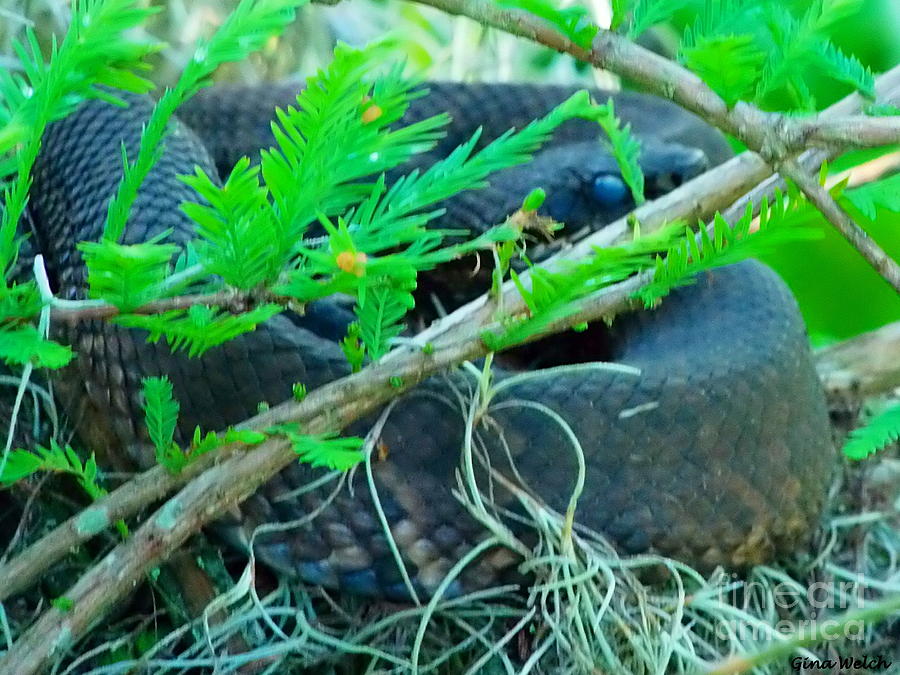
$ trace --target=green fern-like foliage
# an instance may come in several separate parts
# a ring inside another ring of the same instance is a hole
[[[412,99],[425,93],[397,67],[383,69],[385,50],[379,44],[361,51],[340,45],[331,64],[309,79],[295,106],[278,112],[273,128],[276,146],[262,153],[259,168],[239,161],[221,186],[200,171],[184,179],[205,199],[203,203],[185,205],[184,210],[197,224],[197,239],[190,247],[198,264],[173,275],[177,249],[160,238],[131,246],[118,243],[140,185],[161,155],[170,120],[178,105],[208,83],[211,72],[221,63],[242,58],[284,27],[303,0],[243,0],[211,39],[201,43],[174,87],[162,95],[143,131],[139,149],[134,159],[123,154],[124,173],[109,207],[102,241],[79,244],[88,268],[89,296],[115,304],[124,314],[115,320],[123,325],[145,328],[154,340],[165,337],[172,347],[196,355],[258,324],[277,310],[272,304],[235,316],[201,307],[150,316],[129,311],[189,289],[220,290],[227,286],[244,291],[269,288],[302,304],[338,291],[358,297],[358,335],[345,344],[355,361],[354,338],[371,360],[381,357],[401,328],[418,273],[456,257],[518,238],[516,228],[502,226],[462,243],[460,231],[427,229],[440,202],[464,190],[482,188],[491,173],[527,161],[560,123],[577,116],[596,120],[607,132],[636,198],[640,199],[641,177],[637,164],[638,147],[617,123],[611,106],[592,106],[586,94],[577,95],[518,133],[510,132],[476,153],[477,135],[425,172],[413,172],[388,187],[383,174],[433,146],[448,118],[443,114],[408,125],[398,125]],[[558,10],[549,1],[528,2],[522,8],[583,39],[592,31],[582,10]],[[98,79],[113,86],[120,80],[132,91],[144,91],[147,84],[132,75],[150,48],[131,46],[121,37],[124,66],[110,60],[118,78]],[[123,12],[116,20],[126,29],[140,20],[129,3],[108,1],[84,4]],[[17,350],[18,359],[39,359],[37,342],[30,351]],[[306,238],[314,224],[325,229],[325,240]]]
[[[72,3],[71,27],[62,43],[52,42],[49,59],[43,59],[34,31],[26,31],[26,42],[13,44],[22,66],[22,75],[6,69],[0,70],[0,178],[14,174],[14,179],[4,193],[4,207],[0,224],[0,269],[6,277],[17,254],[15,242],[16,226],[24,210],[30,183],[30,173],[39,150],[41,134],[49,123],[66,115],[83,99],[96,97],[113,98],[100,87],[104,85],[134,92],[147,92],[152,84],[136,73],[145,68],[144,58],[158,49],[156,45],[136,41],[126,33],[139,25],[155,10],[143,8],[134,0],[80,0]]]
[[[181,454],[179,449],[174,441],[174,435],[177,424],[180,406],[173,396],[172,384],[167,377],[149,377],[142,380],[143,405],[146,427],[155,449],[157,462],[174,470],[173,458]]]
[[[622,178],[629,187],[636,205],[640,205],[645,201],[644,192],[644,177],[639,162],[641,150],[640,141],[630,133],[630,125],[621,126],[619,119],[615,116],[614,100],[610,97],[605,106],[596,106],[594,119],[601,127],[605,133],[609,143],[611,151],[619,166]]]
[[[417,273],[475,250],[516,238],[520,233],[508,226],[494,229],[465,243],[443,246],[444,237],[458,232],[427,229],[428,223],[442,213],[433,206],[463,190],[482,187],[492,172],[527,161],[561,123],[575,117],[595,119],[597,112],[584,91],[561,104],[547,115],[515,133],[510,131],[474,154],[478,134],[423,172],[414,171],[387,189],[382,179],[371,186],[367,197],[336,224],[323,217],[319,220],[328,234],[327,246],[301,247],[303,264],[288,273],[288,282],[275,289],[305,302],[335,292],[351,293],[360,299],[357,315],[360,338],[370,358],[379,358],[386,345],[380,336],[400,334],[404,314],[396,311],[399,307],[412,308],[409,292],[414,286]],[[367,294],[374,288],[391,296],[391,312],[371,312],[365,306]],[[354,338],[344,345],[354,354]],[[390,326],[383,321],[387,316],[393,319]]]
[[[305,5],[309,0],[242,0],[210,40],[199,41],[193,57],[184,68],[175,86],[165,92],[156,105],[143,131],[137,158],[131,163],[123,151],[124,172],[115,195],[109,203],[103,238],[114,242],[119,241],[124,231],[128,215],[139,188],[162,154],[162,141],[177,107],[204,86],[210,83],[210,77],[217,67],[226,62],[242,60],[262,46],[268,38],[280,32],[294,17],[296,7]]]
[[[890,444],[900,440],[900,405],[895,405],[888,408],[871,419],[864,427],[854,430],[850,435],[843,449],[844,456],[854,460],[861,460],[885,448]]]
[[[229,285],[242,290],[250,290],[256,286],[276,280],[280,271],[280,252],[288,247],[284,235],[278,227],[278,220],[274,217],[266,189],[258,183],[259,166],[250,166],[249,159],[243,158],[235,166],[223,185],[219,186],[198,167],[194,176],[186,176],[182,179],[192,187],[206,200],[207,204],[189,203],[182,204],[182,209],[196,224],[199,238],[195,245],[199,260],[208,272],[218,275]]]
[[[584,298],[653,265],[654,257],[670,249],[683,224],[674,222],[652,234],[615,247],[596,248],[585,261],[566,261],[557,271],[531,265],[530,286],[526,284],[517,273],[511,271],[511,277],[528,309],[525,316],[508,318],[502,332],[486,331],[480,336],[490,350],[497,351],[516,345],[528,338],[539,334],[551,323],[571,315],[578,311]]]
[[[339,437],[334,433],[314,435],[304,434],[298,425],[282,425],[271,430],[285,435],[291,442],[293,448],[300,460],[313,466],[343,471],[351,468],[362,461],[364,457],[361,451],[363,439],[356,437]]]
[[[591,42],[599,29],[590,20],[590,14],[586,8],[578,5],[561,8],[560,3],[549,0],[496,0],[497,4],[506,8],[522,10],[539,17],[546,21],[575,43],[584,48],[590,47]]]
[[[8,486],[39,471],[68,474],[74,477],[88,496],[95,500],[106,494],[106,490],[99,485],[100,471],[93,452],[87,459],[82,461],[77,452],[69,445],[61,446],[52,438],[48,447],[37,445],[33,451],[17,449],[10,452],[1,466],[0,486]]]
[[[190,444],[183,450],[173,439],[178,420],[180,405],[174,396],[171,382],[164,376],[144,378],[142,382],[142,393],[146,427],[155,451],[157,462],[173,473],[179,473],[189,464],[201,456],[218,448],[227,443],[236,442],[251,445],[260,443],[267,438],[265,434],[250,430],[236,430],[229,427],[223,435],[212,432],[203,433],[199,427],[195,428]]]
[[[629,37],[634,38],[652,26],[672,19],[683,10],[701,5],[695,20],[685,31],[679,47],[679,59],[700,76],[731,106],[739,100],[764,103],[775,93],[786,93],[797,110],[814,110],[816,104],[806,83],[811,73],[821,74],[854,87],[867,96],[874,97],[874,77],[856,58],[846,54],[830,41],[829,35],[841,25],[841,21],[859,10],[862,0],[812,0],[800,16],[779,0],[646,0],[618,0],[614,5],[613,25],[620,26],[630,23]]]
[[[391,347],[391,342],[404,328],[403,319],[408,311],[414,307],[414,300],[410,292],[383,286],[376,287],[360,295],[360,299],[355,309],[360,329],[360,336],[370,358],[375,361],[388,352]]]
[[[617,27],[626,24],[628,12],[632,13],[628,34],[631,39],[636,38],[652,26],[665,22],[674,17],[677,12],[683,10],[691,4],[693,0],[618,0],[613,6],[614,11],[613,18],[613,25]]]
[[[766,54],[758,45],[752,35],[713,35],[700,35],[692,45],[682,47],[682,56],[685,63],[696,73],[705,79],[729,105],[733,105],[738,101],[752,96],[759,77],[759,71],[766,63]]]
[[[38,330],[31,325],[9,330],[0,330],[0,360],[10,364],[25,364],[29,363],[37,367],[56,369],[65,366],[74,357],[71,348],[48,340],[43,340]]]
[[[178,250],[176,245],[156,243],[162,237],[158,237],[153,241],[132,245],[122,245],[112,241],[100,242],[81,242],[78,247],[92,263],[87,272],[92,296],[105,299],[125,311],[132,310],[162,295],[164,281],[170,273],[171,262]],[[172,292],[179,290],[173,287]]]
[[[37,330],[8,324],[32,312],[36,290],[33,282],[12,285],[8,279],[18,258],[17,226],[25,209],[31,182],[31,171],[39,152],[41,136],[49,123],[64,116],[86,98],[114,98],[103,86],[139,93],[148,91],[153,85],[138,73],[146,68],[145,58],[159,48],[154,44],[136,40],[127,34],[155,11],[141,6],[134,0],[78,0],[72,3],[71,26],[62,42],[51,41],[49,58],[43,57],[34,31],[26,30],[25,42],[13,42],[22,70],[0,69],[0,182],[6,181],[0,213],[0,271],[4,280],[0,287],[0,342],[8,344],[1,357],[8,363],[33,363],[48,367],[62,367],[71,357],[71,351],[45,339]]]
[[[261,47],[268,38],[278,32],[293,19],[295,7],[305,4],[307,0],[242,0],[211,39],[198,43],[193,59],[187,64],[174,87],[166,91],[155,106],[143,130],[137,157],[131,160],[123,148],[123,174],[115,194],[108,205],[102,240],[82,248],[89,275],[92,296],[104,299],[125,309],[136,307],[132,302],[121,306],[122,294],[107,294],[110,288],[128,288],[131,297],[151,297],[159,293],[159,279],[135,273],[134,265],[121,268],[107,263],[114,257],[135,261],[150,253],[143,243],[129,253],[128,246],[117,244],[124,232],[129,212],[146,177],[162,155],[164,137],[168,133],[171,119],[177,107],[209,82],[210,76],[219,65],[229,61],[240,60]],[[152,255],[160,259],[164,251],[160,249]],[[93,287],[94,280],[102,281],[102,287]],[[147,285],[137,285],[146,280]]]
[[[298,107],[277,112],[278,122],[273,127],[278,148],[261,154],[262,176],[273,198],[276,215],[281,221],[291,242],[299,242],[309,226],[322,216],[338,214],[367,195],[370,187],[357,180],[379,174],[408,160],[413,154],[430,148],[440,134],[439,129],[449,120],[444,114],[395,129],[388,128],[403,116],[412,98],[423,95],[424,91],[412,93],[413,82],[403,77],[400,68],[395,68],[374,82],[372,76],[382,49],[379,45],[362,51],[339,45],[330,66],[309,80],[297,99]]]
[[[113,321],[119,325],[148,331],[148,341],[156,342],[164,337],[171,350],[184,350],[192,357],[201,355],[211,348],[217,346],[242,334],[254,330],[257,325],[271,318],[283,310],[280,306],[269,303],[242,314],[232,314],[220,311],[218,307],[208,307],[204,305],[195,305],[186,310],[174,310],[152,315],[127,314],[114,317]]]
[[[717,213],[714,218],[712,237],[702,223],[697,234],[688,227],[684,235],[668,251],[665,257],[657,256],[653,281],[636,294],[649,308],[676,287],[691,284],[697,273],[758,256],[787,242],[822,238],[821,232],[809,226],[806,217],[812,207],[796,193],[789,198],[777,190],[772,204],[767,199],[762,202],[758,219],[754,220],[753,205],[749,203],[743,217],[732,227]]]

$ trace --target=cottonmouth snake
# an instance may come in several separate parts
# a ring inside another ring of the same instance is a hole
[[[543,341],[527,358],[554,364],[569,356],[582,361],[604,359],[634,367],[545,372],[510,388],[494,402],[534,401],[557,411],[570,425],[587,455],[587,485],[577,508],[577,522],[607,534],[626,553],[654,550],[706,568],[718,564],[740,568],[796,549],[805,539],[821,509],[832,453],[825,407],[794,298],[774,273],[757,262],[747,262],[700,277],[695,285],[674,292],[659,309],[619,318],[611,330],[596,325],[581,334]],[[59,376],[58,392],[87,448],[110,449],[111,460],[148,461],[141,429],[140,378],[167,373],[182,407],[179,432],[183,440],[196,426],[217,430],[253,415],[260,401],[277,402],[290,397],[292,383],[303,382],[310,389],[346,374],[347,365],[338,344],[348,317],[339,304],[318,303],[305,317],[284,314],[196,360],[173,354],[162,344],[147,344],[139,333],[96,322],[60,329],[77,350],[78,359]],[[463,430],[460,391],[472,386],[461,374],[432,378],[404,398],[390,413],[380,437],[388,457],[373,464],[381,505],[414,583],[426,595],[484,532],[452,496]],[[321,472],[299,464],[287,468],[217,526],[233,539],[245,542],[258,524],[290,522],[320,508],[317,519],[292,528],[255,537],[255,552],[264,562],[313,582],[362,594],[402,597],[407,595],[360,473],[330,504],[324,501],[332,486],[299,490]],[[85,275],[75,241],[97,239],[108,199],[120,175],[121,142],[131,157],[150,102],[133,97],[127,110],[93,100],[47,130],[36,171],[29,210],[36,246],[44,252],[57,293],[81,298]],[[209,173],[272,143],[268,123],[273,106],[292,102],[293,91],[285,86],[212,89],[188,103],[168,138],[165,153],[138,197],[123,241],[138,242],[171,227],[170,240],[184,244],[194,233],[178,204],[197,197],[175,177],[200,165]],[[469,192],[449,202],[444,223],[476,229],[501,221],[536,184],[548,190],[547,210],[571,229],[605,223],[632,207],[615,191],[617,170],[609,155],[598,147],[596,126],[570,121],[532,164],[500,173],[487,190]],[[499,405],[490,415],[495,426],[479,428],[493,467],[512,477],[511,456],[521,479],[552,508],[563,509],[572,490],[576,464],[565,434],[532,408]],[[616,95],[617,111],[645,141],[643,161],[651,197],[729,154],[722,138],[690,115],[663,101],[631,94]],[[431,157],[447,152],[481,124],[485,140],[543,114],[572,91],[554,86],[433,84],[430,95],[413,103],[405,122],[446,110],[454,117],[449,132]],[[450,591],[486,586],[515,561],[493,552],[471,567]],[[436,275],[432,287],[453,295],[460,287]],[[511,498],[497,487],[495,500],[511,506]]]

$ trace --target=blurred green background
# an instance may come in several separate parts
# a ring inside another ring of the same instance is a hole
[[[568,57],[483,27],[467,19],[453,18],[432,9],[396,0],[346,0],[334,6],[314,5],[301,10],[299,21],[252,60],[223,69],[219,76],[223,80],[252,81],[307,75],[329,59],[334,42],[340,40],[356,45],[387,37],[395,43],[398,55],[405,57],[411,68],[433,79],[568,82],[607,87],[621,86],[615,77],[586,68]],[[900,319],[900,297],[826,224],[816,219],[815,225],[825,233],[822,241],[793,244],[766,258],[791,285],[800,302],[814,341],[822,345]],[[150,37],[168,43],[158,56],[156,77],[161,84],[170,84],[191,55],[194,41],[221,21],[237,0],[175,0],[151,3],[163,9],[147,29]],[[846,51],[857,56],[876,73],[900,63],[900,0],[829,0],[860,7],[854,16],[833,28],[832,39]],[[10,38],[20,35],[27,22],[32,22],[46,45],[52,32],[60,33],[67,22],[68,0],[0,0],[0,67],[16,67],[11,57]],[[879,207],[875,218],[859,220],[894,258],[900,259],[900,214]],[[813,72],[807,77],[818,107],[824,107],[847,94],[849,89]],[[645,39],[660,49],[676,46],[683,25],[660,26]],[[579,0],[599,25],[609,25],[609,0]],[[898,150],[891,148],[879,152],[855,153],[833,164],[835,172]],[[783,0],[802,14],[810,5],[810,0]],[[787,107],[791,101],[775,97],[765,102],[772,110]],[[692,20],[691,11],[683,11],[678,18],[681,22]],[[705,0],[690,0],[698,8]]]

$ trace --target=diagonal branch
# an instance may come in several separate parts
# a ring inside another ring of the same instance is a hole
[[[880,248],[878,244],[840,207],[826,188],[824,187],[793,159],[781,161],[779,168],[782,174],[790,178],[838,231],[850,242],[887,282],[900,292],[900,266]]]

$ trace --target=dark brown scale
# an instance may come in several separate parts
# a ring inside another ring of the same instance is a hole
[[[659,310],[623,317],[611,332],[595,327],[580,335],[544,340],[537,348],[545,362],[607,358],[641,369],[640,376],[612,369],[576,373],[548,373],[513,388],[497,401],[522,398],[552,407],[570,423],[587,455],[587,484],[576,515],[581,524],[607,533],[625,553],[655,550],[705,568],[718,564],[742,568],[798,549],[820,514],[833,455],[824,403],[795,301],[777,276],[759,263],[747,262],[699,277],[695,285],[672,293]],[[140,432],[140,378],[167,373],[182,407],[179,431],[184,440],[196,426],[217,430],[253,415],[260,400],[275,403],[289,398],[295,381],[313,389],[348,372],[336,340],[346,320],[346,311],[324,302],[304,318],[279,315],[257,330],[193,360],[144,342],[142,334],[91,321],[67,334],[80,356],[60,377],[59,392],[86,446],[109,450],[116,464],[151,460]],[[452,496],[463,431],[462,417],[447,382],[466,392],[472,384],[457,374],[430,379],[398,403],[382,432],[388,458],[373,465],[380,502],[408,570],[423,594],[433,591],[443,572],[485,535]],[[98,237],[108,199],[120,177],[119,146],[123,139],[131,157],[151,103],[139,98],[126,111],[93,101],[48,131],[35,175],[30,212],[61,296],[81,296],[84,274],[74,242]],[[275,568],[351,592],[402,598],[406,594],[375,513],[362,471],[313,522],[255,537],[256,556]],[[600,226],[628,209],[592,206],[584,190],[592,175],[611,166],[611,158],[596,146],[597,127],[579,122],[567,124],[533,164],[500,173],[486,190],[469,192],[450,202],[442,225],[466,225],[479,230],[504,218],[535,185],[568,202],[571,229]],[[617,111],[645,140],[644,168],[650,185],[671,186],[729,155],[724,139],[690,115],[654,97],[617,94]],[[448,110],[454,121],[438,150],[446,152],[483,125],[485,141],[541,115],[574,90],[563,86],[438,84],[408,112],[407,122]],[[291,102],[290,86],[269,85],[252,89],[227,87],[202,93],[183,110],[182,119],[197,131],[221,167],[272,143],[267,124],[274,106]],[[565,509],[575,476],[575,462],[564,436],[550,421],[527,409],[493,412],[527,485],[555,509]],[[168,137],[165,156],[142,189],[125,238],[137,242],[171,226],[178,244],[192,238],[192,227],[177,207],[195,195],[175,177],[199,164],[214,174],[213,164],[197,137],[181,125]],[[232,541],[246,544],[258,524],[295,521],[325,502],[333,483],[298,497],[284,497],[321,473],[298,463],[290,466],[216,526]],[[493,583],[515,561],[509,554],[490,553],[464,575],[452,593]],[[512,475],[492,431],[480,429],[495,468]],[[438,278],[431,287],[465,296],[472,292]],[[496,500],[513,509],[512,497],[497,489]],[[349,431],[365,434],[368,421]]]

